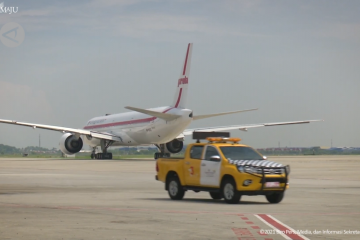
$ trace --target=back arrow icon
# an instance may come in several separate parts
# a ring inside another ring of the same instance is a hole
[[[17,35],[17,29],[20,27],[15,27],[17,28],[14,28],[2,34],[2,36],[14,42],[18,43],[18,41],[11,37],[7,36],[9,33],[14,32],[15,32],[15,38]]]

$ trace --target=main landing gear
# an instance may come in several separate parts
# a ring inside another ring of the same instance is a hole
[[[112,153],[108,153],[107,151],[108,147],[110,147],[113,142],[114,141],[109,141],[103,140],[102,139],[101,144],[102,153],[95,153],[96,147],[94,147],[92,152],[91,154],[91,158],[94,159],[112,159]]]
[[[94,158],[92,153],[92,159],[112,159],[112,153],[98,153],[94,154]]]
[[[158,144],[154,145],[158,148],[160,152],[156,152],[154,155],[154,159],[156,159],[165,157],[166,158],[171,156],[170,153],[166,153],[165,150],[165,144],[156,145]]]

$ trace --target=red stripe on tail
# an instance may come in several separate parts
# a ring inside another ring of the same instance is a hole
[[[189,51],[190,46],[190,42],[188,45],[186,57],[183,70],[183,75],[185,75],[187,63]]]
[[[182,88],[180,88],[179,96],[178,97],[177,101],[175,105],[175,108],[177,108],[181,99],[182,92]]]

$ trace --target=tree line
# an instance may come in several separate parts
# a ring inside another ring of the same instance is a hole
[[[41,147],[35,146],[29,146],[25,148],[17,148],[15,147],[2,144],[0,144],[0,155],[13,154],[19,154],[35,152],[46,152],[44,153],[51,152],[57,152],[60,150],[53,148],[54,149],[49,149]]]

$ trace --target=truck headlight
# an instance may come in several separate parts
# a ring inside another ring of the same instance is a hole
[[[249,167],[245,170],[249,173],[257,173],[257,168],[255,167]]]
[[[286,168],[286,171],[289,176],[290,173],[290,166],[288,165],[284,168]]]
[[[238,171],[243,172],[241,173],[245,172],[244,166],[238,166]]]

